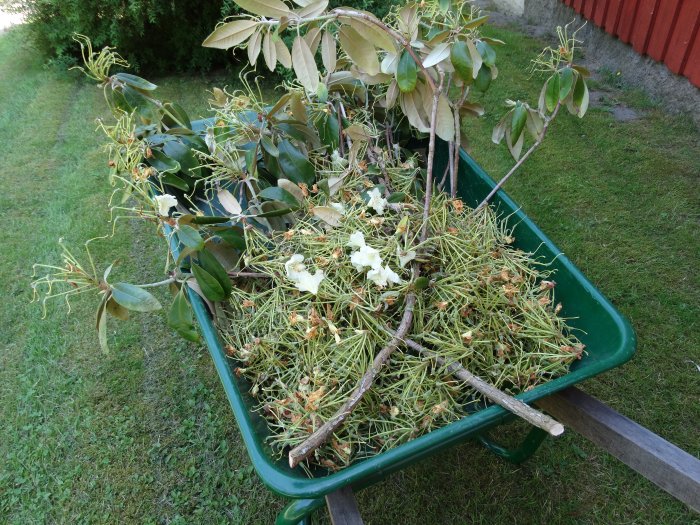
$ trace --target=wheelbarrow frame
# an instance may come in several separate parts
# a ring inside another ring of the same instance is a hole
[[[486,431],[512,418],[511,414],[500,406],[492,405],[395,448],[356,462],[340,471],[309,478],[299,469],[290,469],[285,461],[274,458],[264,438],[269,434],[264,418],[251,410],[256,403],[248,393],[248,384],[234,373],[237,362],[227,357],[221,341],[205,304],[193,290],[188,289],[190,302],[232,410],[251,461],[262,482],[275,493],[292,500],[278,515],[277,524],[284,525],[303,522],[314,510],[325,505],[325,496],[347,487],[358,490],[378,482],[393,473],[448,448],[472,439],[478,439],[494,452],[510,460],[522,461],[531,455],[544,438],[544,433],[535,427],[517,450],[506,450],[484,437]],[[507,222],[516,239],[515,246],[534,253],[556,271],[555,299],[563,303],[562,316],[573,318],[570,324],[581,331],[576,333],[587,346],[587,351],[583,358],[572,365],[569,373],[516,396],[526,403],[531,403],[620,365],[629,360],[635,352],[636,337],[628,321],[525,214],[502,189],[496,195],[491,204]],[[496,184],[475,161],[462,150],[459,161],[458,194],[467,205],[475,206]],[[445,169],[448,157],[444,143],[437,152],[435,166],[438,173]],[[180,249],[177,233],[166,228],[173,257],[177,259]]]

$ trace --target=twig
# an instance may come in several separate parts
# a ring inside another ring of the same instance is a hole
[[[421,244],[427,239],[428,233],[428,227],[430,208],[430,203],[432,198],[433,180],[433,166],[435,149],[437,114],[438,105],[444,82],[444,73],[440,71],[440,80],[438,89],[433,91],[433,96],[431,114],[431,122],[426,172],[425,193],[423,215],[423,219],[420,240]]]
[[[500,189],[507,181],[510,177],[524,162],[541,144],[544,138],[550,123],[553,121],[556,116],[561,105],[559,101],[552,114],[546,121],[538,138],[535,142],[510,170],[496,185],[491,191],[474,210],[474,213],[478,212],[486,206],[490,200]]]
[[[243,272],[231,271],[227,274],[233,278],[270,278],[270,275],[264,273],[256,272]]]
[[[386,363],[393,352],[399,345],[410,328],[413,318],[413,311],[416,300],[415,293],[411,292],[407,295],[404,313],[398,328],[390,341],[375,357],[371,366],[363,375],[358,385],[343,405],[332,418],[328,420],[314,432],[302,443],[289,452],[289,465],[293,468],[308,457],[319,447],[329,439],[338,427],[342,425],[345,420],[359,403],[364,395],[372,386],[376,377]]]
[[[365,394],[372,386],[375,379],[394,351],[398,348],[404,337],[410,330],[413,319],[413,312],[416,301],[416,293],[412,291],[407,294],[404,312],[398,328],[390,341],[375,357],[371,366],[363,375],[358,385],[336,414],[315,431],[302,443],[289,452],[289,465],[293,468],[312,454],[319,447],[327,441],[342,424],[360,402]],[[437,108],[444,82],[444,73],[439,70],[440,80],[437,89],[434,83],[410,48],[410,43],[407,42],[407,48],[426,75],[430,85],[433,89],[433,99],[426,179],[426,188],[424,202],[423,224],[420,239],[421,244],[427,239],[428,231],[428,221],[432,194],[433,170],[433,163],[435,147]],[[405,40],[402,36],[370,16],[360,13],[337,9],[333,12],[342,13],[346,12],[361,15],[356,17],[368,20],[378,25],[391,34],[395,33],[397,39]],[[420,265],[417,261],[413,263],[412,270],[412,280],[415,281],[420,276]]]
[[[492,401],[537,427],[543,429],[553,436],[560,436],[564,431],[563,425],[552,418],[504,392],[471,373],[457,362],[449,362],[438,354],[409,339],[403,339],[404,343],[424,356],[434,360],[440,367],[444,367],[449,373],[481,393]],[[386,329],[388,333],[393,334],[392,330]]]

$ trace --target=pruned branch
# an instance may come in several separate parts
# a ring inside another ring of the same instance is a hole
[[[461,381],[478,391],[492,401],[535,426],[544,430],[553,436],[561,435],[564,431],[563,425],[552,418],[504,392],[470,372],[457,362],[449,362],[435,352],[409,339],[403,339],[405,344],[420,354],[433,360],[441,367]],[[396,337],[399,334],[387,329],[388,332]]]

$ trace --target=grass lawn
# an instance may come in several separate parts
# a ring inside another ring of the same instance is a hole
[[[271,523],[284,502],[264,488],[252,470],[206,350],[178,340],[165,326],[164,314],[142,315],[118,326],[110,320],[111,354],[101,354],[92,323],[94,300],[75,300],[69,317],[59,303],[50,306],[45,321],[39,306],[30,303],[31,263],[58,261],[57,239],[62,236],[78,250],[83,240],[108,233],[106,164],[93,118],[107,115],[101,91],[72,74],[46,69],[19,28],[0,36],[0,200],[4,226],[3,261],[0,267],[0,327],[0,523]],[[698,243],[700,134],[684,116],[670,117],[638,93],[599,80],[603,102],[580,121],[565,114],[555,123],[547,143],[506,188],[525,210],[602,291],[630,318],[639,338],[639,353],[628,365],[585,383],[584,389],[693,454],[700,455],[700,369]],[[700,520],[676,500],[572,432],[547,442],[528,463],[516,467],[493,457],[478,445],[466,444],[394,475],[357,496],[366,523],[592,523],[686,524]],[[501,28],[492,32],[510,44],[499,51],[501,76],[487,96],[491,112],[482,120],[467,123],[477,159],[495,176],[506,171],[510,161],[506,149],[490,144],[490,132],[505,97],[537,100],[537,81],[520,70],[544,43]],[[94,254],[101,262],[122,258],[116,272],[132,282],[160,279],[165,245],[146,224],[123,225],[110,243],[94,243]],[[177,99],[196,116],[205,116],[205,90],[234,79],[158,78],[163,98]],[[617,123],[608,109],[621,102],[643,114],[642,119]]]

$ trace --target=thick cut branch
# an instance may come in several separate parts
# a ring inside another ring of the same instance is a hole
[[[440,367],[444,367],[448,372],[492,401],[528,422],[546,431],[553,436],[561,435],[564,431],[563,425],[552,418],[502,391],[468,371],[463,366],[456,362],[449,362],[438,354],[409,339],[404,339],[404,343],[410,348],[414,349],[420,354],[434,360]],[[388,333],[394,333],[388,329]]]
[[[429,140],[429,145],[426,170],[425,193],[423,215],[423,219],[420,240],[421,244],[427,239],[428,231],[430,208],[433,186],[433,168],[435,149],[437,114],[439,99],[442,93],[444,81],[444,75],[440,70],[440,80],[438,88],[433,91],[433,96],[431,114],[431,122]]]
[[[289,465],[293,468],[312,454],[319,447],[328,441],[337,428],[341,426],[345,420],[359,403],[364,395],[372,386],[376,377],[386,363],[393,352],[399,345],[410,329],[413,317],[413,311],[416,300],[415,293],[411,292],[407,295],[404,313],[398,328],[390,341],[375,357],[371,367],[365,372],[358,385],[343,405],[332,418],[327,421],[312,434],[302,443],[289,452]]]
[[[535,142],[510,170],[496,185],[492,190],[474,210],[474,213],[478,212],[486,206],[490,200],[500,189],[507,181],[511,176],[541,144],[549,126],[556,116],[562,102],[558,102],[556,107],[551,116],[547,119],[539,136]]]

